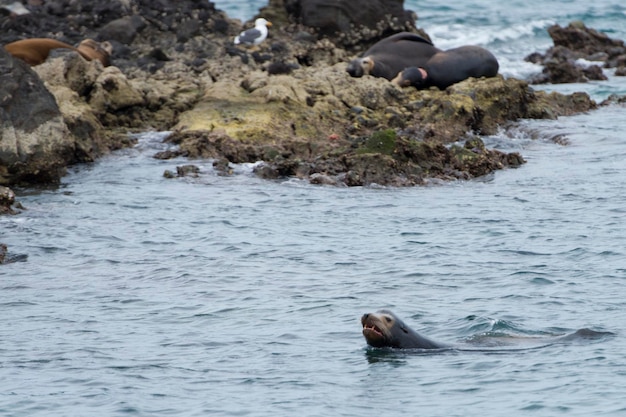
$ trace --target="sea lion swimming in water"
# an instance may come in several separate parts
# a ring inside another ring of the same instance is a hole
[[[367,313],[362,316],[361,321],[363,328],[362,332],[368,344],[373,347],[388,347],[406,349],[440,349],[447,348],[450,346],[433,341],[419,334],[409,327],[400,319],[395,314],[388,310],[380,310],[376,313]]]
[[[437,48],[428,40],[416,34],[408,32],[402,32],[383,39],[375,44],[363,53],[362,57],[352,60],[348,65],[346,71],[353,77],[361,77],[364,75],[370,75],[384,78],[391,80],[407,67],[419,67],[425,65],[430,58],[441,50]]]
[[[401,87],[413,86],[418,89],[424,89],[434,86],[442,90],[453,84],[457,83],[471,77],[495,77],[499,69],[499,63],[493,54],[487,50],[478,46],[468,45],[436,53],[422,66],[411,66],[404,69],[391,81]]]
[[[432,340],[419,334],[408,326],[391,311],[383,309],[375,313],[366,313],[361,317],[362,331],[368,345],[377,348],[418,349],[430,350],[437,349],[441,350],[450,349],[461,351],[507,351],[543,347],[558,343],[568,342],[580,340],[595,340],[614,335],[612,332],[602,332],[584,328],[566,335],[545,337],[503,336],[487,336],[476,338],[472,344],[466,347],[460,346],[454,346]]]
[[[77,48],[68,44],[54,39],[42,38],[33,38],[16,41],[3,46],[9,53],[15,57],[23,60],[31,66],[39,65],[46,61],[51,50],[56,49],[69,49],[77,52],[84,58],[89,61],[96,59],[100,61],[105,66],[110,65],[109,58],[112,51],[111,43],[107,42],[100,44],[90,39],[83,40]]]

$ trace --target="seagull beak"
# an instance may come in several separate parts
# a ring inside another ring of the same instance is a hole
[[[266,22],[266,26],[272,26],[272,23],[268,21]]]

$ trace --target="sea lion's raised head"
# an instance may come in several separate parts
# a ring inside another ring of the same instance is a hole
[[[378,348],[385,347],[405,349],[440,349],[448,347],[446,344],[439,343],[432,340],[419,334],[409,327],[391,311],[382,309],[374,313],[364,314],[361,319],[363,328],[362,332],[367,342],[370,346]]]
[[[363,328],[362,332],[368,344],[374,347],[384,347],[388,346],[393,347],[397,345],[394,333],[398,331],[408,333],[405,325],[395,314],[388,310],[380,310],[375,313],[367,313],[362,316],[361,321]]]

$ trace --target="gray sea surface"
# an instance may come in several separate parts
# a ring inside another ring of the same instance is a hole
[[[251,164],[233,166],[234,176],[219,176],[209,160],[156,160],[152,155],[167,148],[164,132],[145,132],[134,148],[118,151],[91,164],[74,166],[58,187],[15,189],[25,209],[20,215],[0,217],[0,240],[15,254],[28,255],[25,261],[0,266],[0,416],[7,416],[402,416],[419,414],[433,417],[525,415],[540,416],[623,416],[626,412],[626,301],[626,107],[613,104],[585,114],[553,120],[528,121],[484,139],[490,147],[519,152],[529,161],[518,169],[503,170],[477,180],[408,188],[315,186],[296,179],[269,181],[254,177]],[[471,33],[497,32],[501,36],[484,43],[498,49],[506,76],[522,76],[538,69],[523,62],[524,53],[545,48],[545,22],[579,17],[624,39],[624,6],[617,2],[512,2],[508,6],[476,1],[445,6],[441,2],[420,14],[434,33],[467,33],[455,41],[467,43]],[[436,340],[459,346],[490,336],[520,338],[518,350],[421,352],[369,349],[361,334],[360,315],[381,308],[390,308],[416,330]],[[612,94],[626,94],[626,78],[607,72],[610,81],[538,87],[565,92],[586,91],[599,102]],[[570,333],[582,328],[613,332],[612,336],[591,340],[580,338],[567,343],[529,345],[525,342]],[[162,173],[189,162],[201,167],[198,178],[165,179]],[[499,29],[481,30],[481,16],[468,14],[472,5],[484,7],[485,26],[501,21]],[[535,7],[540,23],[528,18]],[[507,28],[519,34],[506,41]]]

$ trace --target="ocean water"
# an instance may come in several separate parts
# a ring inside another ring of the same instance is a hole
[[[515,128],[484,139],[490,146],[522,153],[528,162],[520,168],[501,171],[477,180],[411,188],[342,188],[310,185],[300,180],[264,181],[253,176],[251,165],[234,166],[235,176],[218,176],[209,160],[156,160],[151,155],[166,148],[161,132],[141,134],[137,146],[71,169],[60,186],[15,190],[27,210],[16,216],[0,217],[0,239],[12,253],[28,255],[28,260],[0,266],[0,416],[373,416],[377,415],[482,416],[623,416],[626,412],[626,301],[626,106],[611,105],[589,113],[555,120],[523,121]],[[477,42],[496,50],[506,76],[522,77],[538,69],[523,62],[524,56],[551,44],[544,28],[578,19],[617,38],[626,38],[626,7],[617,1],[511,2],[506,6],[475,0],[468,2],[411,3],[424,27],[442,46]],[[368,348],[361,334],[360,315],[389,307],[416,330],[436,340],[460,346],[489,334],[520,337],[519,350],[423,352],[391,351]],[[586,91],[598,100],[626,92],[626,79],[608,72],[609,82],[536,87],[566,92]],[[612,337],[535,347],[521,340],[569,333],[581,328],[613,332]],[[202,168],[198,178],[164,179],[163,171],[191,162]],[[247,19],[253,2],[228,2],[229,12]]]

